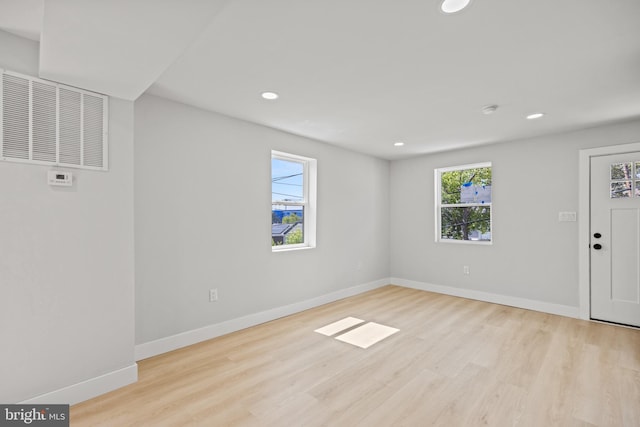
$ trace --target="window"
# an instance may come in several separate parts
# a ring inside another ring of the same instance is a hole
[[[315,247],[315,227],[316,164],[317,160],[281,152],[272,151],[271,164],[272,203],[271,216],[271,242],[273,251]]]
[[[492,168],[490,162],[436,169],[435,173],[436,213],[436,241],[443,242],[469,242],[490,244],[492,240],[491,234],[492,230]]]

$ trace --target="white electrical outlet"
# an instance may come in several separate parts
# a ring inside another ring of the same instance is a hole
[[[470,275],[470,267],[466,265],[464,266],[463,267],[463,273],[466,275]]]
[[[212,302],[218,301],[218,293],[217,289],[210,289],[209,297],[209,301]]]

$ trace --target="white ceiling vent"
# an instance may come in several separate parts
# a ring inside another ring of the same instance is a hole
[[[98,170],[108,170],[108,147],[107,140],[108,118],[108,97],[103,95],[50,82],[8,71],[0,70],[2,81],[0,88],[0,114],[2,118],[0,125],[0,156],[2,160],[55,165]]]

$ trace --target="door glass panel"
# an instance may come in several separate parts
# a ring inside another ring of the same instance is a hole
[[[632,162],[625,162],[623,163],[617,163],[611,164],[610,172],[610,176],[611,180],[619,180],[632,179],[633,170],[632,169]]]
[[[621,198],[640,197],[640,161],[636,161],[634,162],[622,162],[610,164],[610,198]]]
[[[617,182],[611,182],[610,198],[626,198],[631,197],[632,181],[621,181]]]

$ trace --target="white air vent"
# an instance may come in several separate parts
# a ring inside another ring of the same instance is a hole
[[[108,170],[108,147],[107,140],[108,118],[108,97],[98,94],[7,71],[0,70],[2,81],[0,88],[0,114],[2,118],[0,125],[0,156],[1,160],[58,165],[80,168],[102,170]]]

